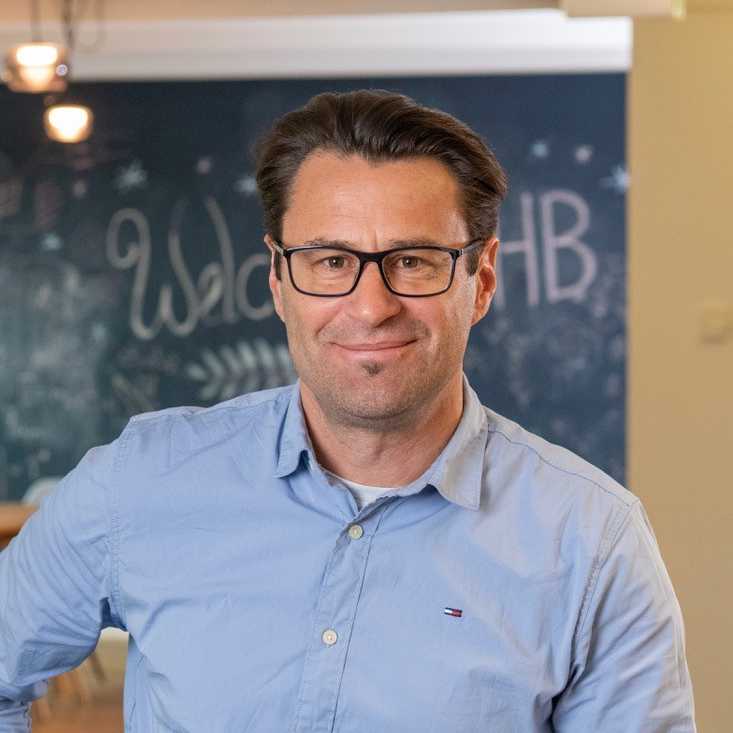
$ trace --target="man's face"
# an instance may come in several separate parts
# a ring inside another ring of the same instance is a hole
[[[367,263],[355,291],[347,296],[328,298],[304,295],[293,289],[284,260],[279,281],[271,268],[269,280],[277,313],[285,323],[291,355],[300,378],[304,399],[313,397],[327,417],[338,424],[384,430],[399,429],[451,389],[461,389],[463,359],[470,327],[486,313],[495,289],[495,263],[498,240],[492,239],[484,250],[477,274],[468,277],[464,257],[458,260],[451,289],[440,295],[418,298],[396,296],[387,290],[375,263]],[[370,252],[393,248],[396,241],[419,238],[446,246],[464,246],[469,235],[460,209],[458,185],[448,169],[434,159],[417,158],[372,165],[357,155],[345,159],[319,150],[304,161],[293,182],[290,205],[284,217],[282,239],[286,249],[316,240],[345,241],[353,249]]]

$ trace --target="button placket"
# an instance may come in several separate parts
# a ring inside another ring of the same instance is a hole
[[[366,568],[370,544],[358,540],[368,540],[372,534],[366,534],[363,523],[346,524],[334,547],[332,560],[320,594],[316,619],[317,647],[312,648],[304,673],[301,701],[292,733],[331,733],[338,704],[339,683],[346,661],[348,643],[355,617],[360,588]],[[369,520],[378,525],[380,517],[376,516]]]

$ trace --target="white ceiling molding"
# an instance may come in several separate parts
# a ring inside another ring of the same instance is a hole
[[[570,16],[579,17],[603,17],[626,16],[634,17],[649,16],[681,18],[685,16],[685,0],[560,0],[559,6]]]
[[[80,80],[118,80],[327,77],[510,73],[625,71],[630,68],[632,27],[629,19],[569,19],[559,10],[438,13],[262,18],[201,21],[109,22],[105,24],[104,41],[95,52],[78,51],[72,62],[73,78]],[[27,24],[0,25],[0,52],[28,38]],[[94,40],[97,29],[91,22],[79,26],[77,36],[81,44]],[[60,28],[46,25],[48,40],[61,39]]]

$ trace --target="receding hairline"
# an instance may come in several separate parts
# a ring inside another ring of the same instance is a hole
[[[448,164],[436,156],[424,153],[396,156],[387,155],[376,158],[372,156],[366,156],[357,151],[349,152],[326,146],[319,146],[307,154],[299,164],[292,177],[287,188],[281,224],[291,207],[293,192],[304,165],[315,158],[323,158],[332,157],[344,162],[354,159],[366,162],[372,168],[387,167],[391,165],[421,161],[436,165],[448,175],[452,183],[457,205],[467,230],[470,230],[466,208],[465,193],[458,177]]]

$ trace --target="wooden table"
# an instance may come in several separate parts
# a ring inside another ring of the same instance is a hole
[[[6,546],[15,535],[17,535],[24,523],[37,508],[38,505],[7,502],[0,502],[0,549]]]

